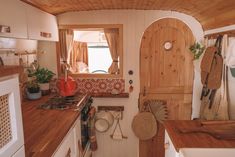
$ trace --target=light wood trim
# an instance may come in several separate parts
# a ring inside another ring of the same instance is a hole
[[[225,35],[226,34],[230,37],[235,37],[235,30],[228,30],[230,31],[226,31],[215,33],[205,35],[204,37],[210,39],[214,39],[218,37],[220,35]]]
[[[119,41],[120,59],[119,64],[120,62],[120,73],[116,75],[112,74],[70,74],[70,76],[82,78],[123,78],[123,70],[124,64],[123,60],[124,56],[123,49],[123,24],[88,24],[84,25],[59,25],[59,29],[71,29],[88,28],[115,28],[119,29]],[[59,43],[58,41],[56,46],[57,58],[57,64],[58,76],[62,75],[60,65],[60,50]]]
[[[57,65],[57,71],[59,77],[61,75],[61,71],[60,58],[60,47],[59,42],[56,42],[56,51]]]
[[[71,25],[59,25],[58,28],[61,29],[74,29],[89,28],[115,28],[122,29],[123,27],[123,25],[121,24],[73,24]]]
[[[90,73],[78,74],[70,74],[72,73],[68,74],[73,77],[86,78],[122,78],[122,75],[120,74],[115,75],[113,74],[94,74]],[[61,75],[61,72],[60,73]]]
[[[91,93],[92,98],[93,97],[100,98],[129,98],[129,93],[122,93],[118,94],[104,93]]]
[[[23,72],[23,67],[21,66],[16,66],[12,65],[14,66],[8,65],[4,66],[0,66],[0,77],[2,77],[10,75],[16,74],[19,73],[17,74],[22,74]]]

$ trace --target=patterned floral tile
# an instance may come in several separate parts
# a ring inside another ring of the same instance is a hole
[[[118,91],[120,93],[124,93],[125,89],[125,80],[123,79],[76,79],[78,86],[77,92],[82,93],[110,93],[114,90]],[[56,80],[52,80],[54,81],[51,81],[50,88],[52,92],[58,92],[58,89],[56,85]]]

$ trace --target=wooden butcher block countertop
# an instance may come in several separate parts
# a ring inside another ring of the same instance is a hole
[[[80,114],[79,111],[74,111],[73,109],[63,110],[52,110],[38,109],[38,106],[42,104],[48,100],[50,96],[45,96],[40,99],[32,101],[26,101],[22,103],[22,109],[23,123],[24,133],[25,145],[26,157],[50,157],[55,151],[61,142]],[[86,99],[88,95],[84,95],[83,99],[78,103],[82,104]]]
[[[235,148],[235,141],[234,137],[235,133],[234,127],[235,129],[235,121],[200,121],[194,120],[196,121],[184,120],[183,121],[177,120],[170,120],[164,122],[164,125],[177,152],[181,148]],[[204,128],[208,128],[213,132],[217,132],[221,133],[221,132],[226,136],[224,137],[228,138],[227,135],[232,135],[233,139],[220,139],[215,137],[210,134],[201,132],[200,128],[201,128],[202,125]],[[225,130],[224,133],[220,130]],[[193,130],[197,130],[198,131],[193,131]]]

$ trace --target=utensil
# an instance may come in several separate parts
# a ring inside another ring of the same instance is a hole
[[[111,112],[107,111],[101,111],[97,113],[96,116],[95,127],[97,131],[101,132],[105,132],[113,125],[114,119],[114,118]]]

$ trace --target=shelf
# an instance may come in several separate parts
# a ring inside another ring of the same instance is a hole
[[[235,37],[235,30],[228,30],[230,31],[226,31],[214,33],[205,35],[204,37],[210,39],[216,39],[219,35],[223,35],[227,34],[229,38],[230,37]]]
[[[17,74],[23,73],[23,67],[21,66],[14,65],[10,66],[11,65],[7,66],[0,66],[0,77],[11,75],[15,74],[19,73]]]
[[[93,97],[102,98],[129,98],[129,93],[122,93],[118,94],[104,93],[91,93],[89,94]]]

